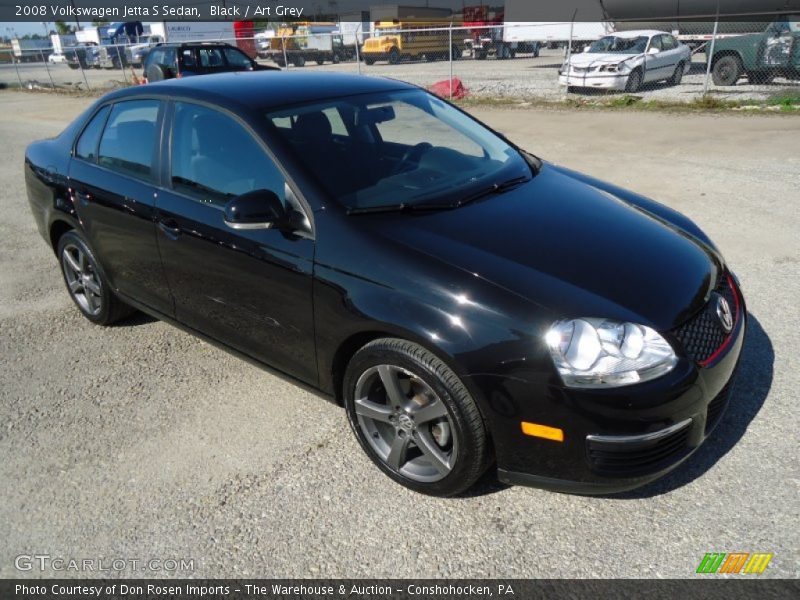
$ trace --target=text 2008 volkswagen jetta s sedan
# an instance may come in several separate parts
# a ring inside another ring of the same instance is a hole
[[[501,480],[581,493],[619,491],[643,484],[674,468],[700,445],[720,419],[741,350],[746,310],[737,282],[712,242],[687,218],[651,200],[538,159],[449,104],[413,86],[379,78],[277,72],[212,75],[118,91],[103,97],[55,139],[35,142],[27,149],[25,171],[30,205],[41,233],[54,248],[71,298],[88,319],[104,326],[138,309],[174,323],[341,401],[362,448],[384,473],[405,486],[428,494],[449,495],[464,491],[493,463]]]

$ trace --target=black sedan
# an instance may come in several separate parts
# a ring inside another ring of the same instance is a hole
[[[39,231],[56,252],[70,296],[87,320],[106,326],[138,309],[179,326],[342,403],[363,450],[389,478],[426,494],[451,495],[467,489],[493,464],[502,481],[582,493],[603,493],[633,488],[667,473],[697,449],[721,418],[742,347],[747,312],[737,281],[713,243],[686,217],[634,193],[538,159],[445,101],[395,80],[329,74],[244,72],[183,79],[117,91],[100,99],[56,138],[31,144],[24,159],[28,197]]]

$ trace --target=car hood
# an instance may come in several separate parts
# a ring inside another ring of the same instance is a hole
[[[558,317],[599,317],[631,320],[665,331],[685,321],[705,303],[720,267],[715,254],[697,238],[676,226],[601,189],[585,183],[547,163],[537,176],[526,184],[457,209],[437,212],[373,215],[370,229],[388,240],[447,263],[536,304]]]
[[[605,64],[616,64],[628,59],[638,56],[640,54],[634,53],[630,54],[626,53],[582,53],[570,56],[570,64],[575,67],[580,67],[599,66]]]

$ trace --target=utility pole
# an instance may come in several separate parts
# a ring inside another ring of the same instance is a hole
[[[78,19],[77,12],[75,5],[75,1],[74,0],[70,0],[71,5],[73,10],[73,14],[75,14],[76,31],[80,30],[80,24]]]

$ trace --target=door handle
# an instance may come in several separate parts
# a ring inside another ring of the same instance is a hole
[[[181,234],[181,230],[178,224],[174,219],[170,219],[164,220],[159,219],[157,222],[159,229],[169,238],[173,240],[177,240]]]
[[[84,192],[79,190],[74,191],[74,196],[83,206],[87,206],[90,202],[92,197],[88,192]]]

